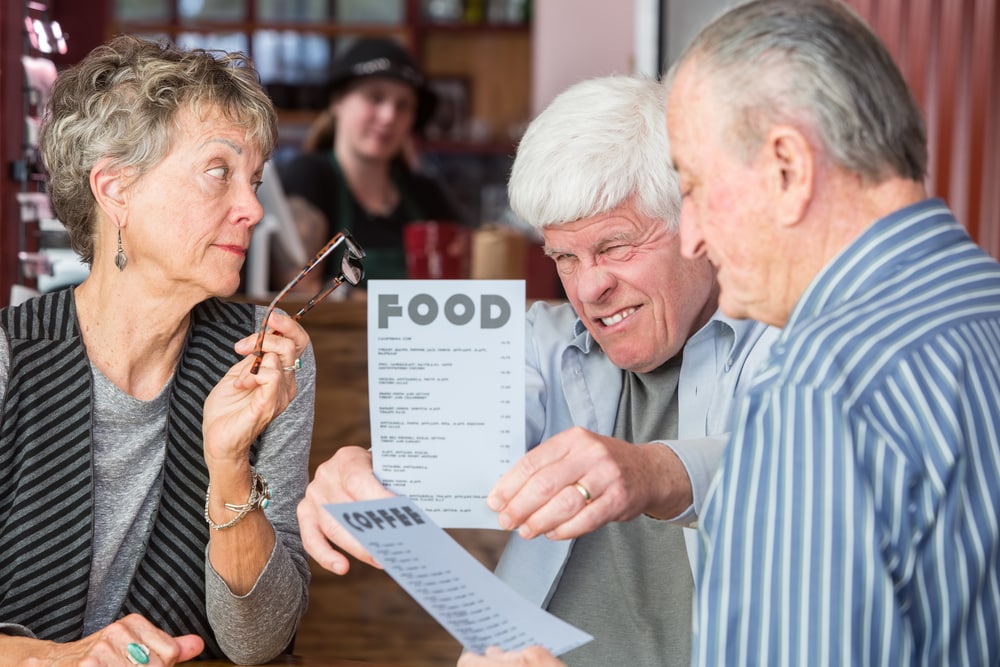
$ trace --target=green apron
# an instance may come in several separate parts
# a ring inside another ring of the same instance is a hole
[[[366,280],[370,278],[381,279],[407,279],[405,250],[402,237],[398,245],[372,248],[363,245],[366,255],[363,261]],[[350,190],[340,167],[332,151],[328,155],[339,182],[338,195],[338,217],[336,229],[346,229],[356,235],[354,211],[351,200]],[[404,219],[409,222],[423,219],[423,215],[405,188],[396,168],[392,168],[390,176],[400,195],[400,205],[403,209]]]

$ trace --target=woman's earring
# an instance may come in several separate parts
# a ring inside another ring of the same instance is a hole
[[[120,271],[123,271],[126,266],[128,261],[122,245],[122,241],[121,228],[118,229],[117,246],[117,252],[115,258],[115,264]]]

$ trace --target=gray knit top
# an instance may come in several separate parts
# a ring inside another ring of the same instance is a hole
[[[316,361],[311,344],[301,358],[303,366],[296,374],[297,395],[283,412],[262,433],[256,468],[268,480],[273,497],[265,512],[275,532],[276,542],[268,562],[250,593],[237,597],[212,568],[206,553],[206,605],[209,619],[220,645],[230,660],[242,665],[269,661],[289,645],[307,605],[309,567],[299,534],[295,509],[308,481],[308,458],[314,415]],[[122,391],[91,364],[93,381],[94,537],[84,635],[88,635],[111,623],[122,605],[143,550],[143,544],[156,508],[156,484],[165,455],[168,385],[152,401],[140,401]],[[6,337],[0,334],[0,399],[5,395],[10,361]],[[33,637],[31,628],[0,621],[0,633]],[[266,309],[259,306],[254,314],[258,327]]]

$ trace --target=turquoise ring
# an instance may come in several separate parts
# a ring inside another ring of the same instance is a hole
[[[126,656],[131,663],[135,665],[145,665],[149,663],[149,649],[145,645],[133,642],[132,642],[127,645]]]
[[[283,368],[283,370],[287,372],[291,372],[296,371],[302,368],[302,363],[300,358],[296,358],[292,365]]]

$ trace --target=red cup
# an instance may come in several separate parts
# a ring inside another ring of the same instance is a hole
[[[408,279],[464,279],[469,277],[470,267],[470,234],[468,229],[457,223],[432,221],[416,221],[408,224],[404,229],[404,242]]]

